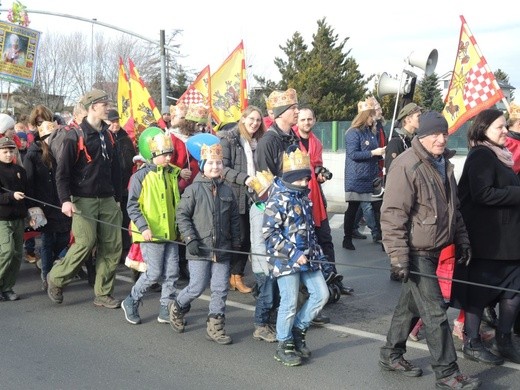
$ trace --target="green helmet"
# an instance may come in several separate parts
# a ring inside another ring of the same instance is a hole
[[[173,153],[173,148],[171,138],[163,132],[160,128],[154,127],[150,127],[143,131],[139,137],[138,144],[139,152],[147,161],[151,161],[155,157],[167,153]]]

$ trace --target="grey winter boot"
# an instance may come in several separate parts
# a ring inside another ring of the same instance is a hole
[[[511,338],[511,333],[506,334],[501,332],[497,329],[495,338],[496,342],[497,351],[502,357],[511,361],[515,363],[520,364],[520,352],[515,347]]]
[[[180,333],[184,332],[185,326],[184,315],[188,312],[189,308],[185,309],[180,307],[176,300],[171,301],[168,306],[170,324],[172,328],[175,332]]]
[[[293,327],[292,331],[293,339],[294,339],[295,351],[298,355],[304,358],[308,358],[312,355],[310,350],[306,345],[306,330],[303,330],[296,327]]]
[[[301,365],[301,357],[296,353],[295,349],[295,345],[292,339],[287,341],[279,343],[274,357],[276,360],[287,366],[296,366]]]
[[[207,321],[207,334],[206,339],[214,341],[217,343],[223,345],[231,344],[232,340],[230,336],[226,335],[226,333],[224,328],[225,324],[225,316],[222,314],[209,314]]]

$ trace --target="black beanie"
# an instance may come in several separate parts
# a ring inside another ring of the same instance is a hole
[[[287,183],[292,183],[295,181],[303,179],[307,177],[310,178],[311,176],[311,170],[307,168],[303,169],[299,169],[286,172],[282,174],[282,180]]]
[[[448,123],[442,114],[435,111],[427,111],[429,112],[422,113],[419,119],[419,127],[416,131],[416,136],[420,138],[430,135],[435,134],[448,134]]]

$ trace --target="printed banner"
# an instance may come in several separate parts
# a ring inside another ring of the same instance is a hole
[[[39,41],[41,33],[37,31],[18,25],[1,21],[0,24],[0,48],[2,55],[0,62],[0,78],[14,83],[25,84],[33,86],[36,74],[36,65]]]

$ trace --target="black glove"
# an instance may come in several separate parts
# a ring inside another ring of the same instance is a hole
[[[456,247],[456,260],[458,264],[463,264],[461,265],[469,266],[472,257],[471,246],[461,245]]]
[[[391,273],[396,275],[400,278],[403,283],[407,282],[409,278],[409,270],[408,263],[398,263],[396,264],[392,264],[391,267]]]
[[[195,256],[200,256],[201,254],[200,244],[198,240],[195,239],[195,240],[190,241],[187,245],[188,252],[192,255]]]

